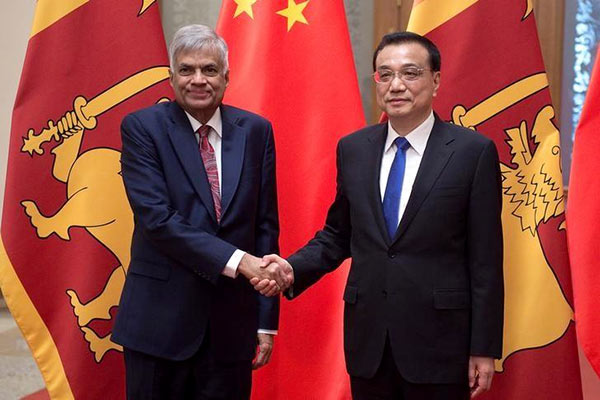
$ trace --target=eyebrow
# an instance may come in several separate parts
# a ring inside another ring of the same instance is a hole
[[[196,66],[195,65],[182,62],[178,64],[178,66],[179,68],[184,67],[192,68],[196,68]],[[214,67],[219,67],[217,63],[213,62],[208,63],[203,65],[200,65],[199,68]]]
[[[401,65],[400,68],[413,67],[422,68],[424,68],[419,65],[414,63],[408,63]],[[385,64],[378,67],[377,66],[377,70],[381,69],[385,69],[392,70],[392,68],[388,65]]]

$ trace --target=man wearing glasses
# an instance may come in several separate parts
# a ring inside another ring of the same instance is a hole
[[[364,128],[340,140],[337,151],[337,195],[329,210],[324,228],[305,246],[286,260],[274,255],[265,256],[262,263],[273,262],[293,267],[295,282],[285,295],[294,299],[326,273],[335,269],[347,258],[353,258],[345,290],[344,335],[345,356],[354,399],[464,399],[476,396],[490,388],[494,367],[493,359],[502,357],[503,297],[501,204],[501,186],[498,155],[493,142],[479,133],[443,122],[432,112],[432,103],[440,84],[441,56],[432,41],[413,33],[401,32],[384,36],[374,55],[373,64],[378,106],[388,115],[388,122]],[[254,278],[255,289],[270,295],[275,283]]]

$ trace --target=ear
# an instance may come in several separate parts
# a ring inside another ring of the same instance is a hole
[[[433,95],[435,97],[439,88],[441,79],[441,75],[440,71],[437,71],[433,73],[433,82],[434,86]]]
[[[168,71],[169,75],[169,82],[171,86],[172,87],[173,87],[173,83],[174,75],[170,67]]]
[[[227,87],[229,83],[229,71],[228,69],[225,73],[224,77],[225,79],[225,86]]]

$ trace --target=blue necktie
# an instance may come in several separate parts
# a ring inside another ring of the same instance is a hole
[[[410,145],[404,137],[397,137],[394,142],[397,148],[397,151],[390,170],[383,200],[383,212],[390,239],[393,238],[398,227],[399,207],[406,162],[405,151]]]

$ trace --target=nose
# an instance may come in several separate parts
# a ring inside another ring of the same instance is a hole
[[[399,74],[394,74],[394,76],[391,81],[390,84],[390,90],[393,91],[402,91],[406,90],[406,86],[403,80],[400,78]]]
[[[192,76],[192,83],[199,84],[207,83],[206,82],[206,78],[202,73],[200,69],[196,69],[194,72],[194,74]]]

